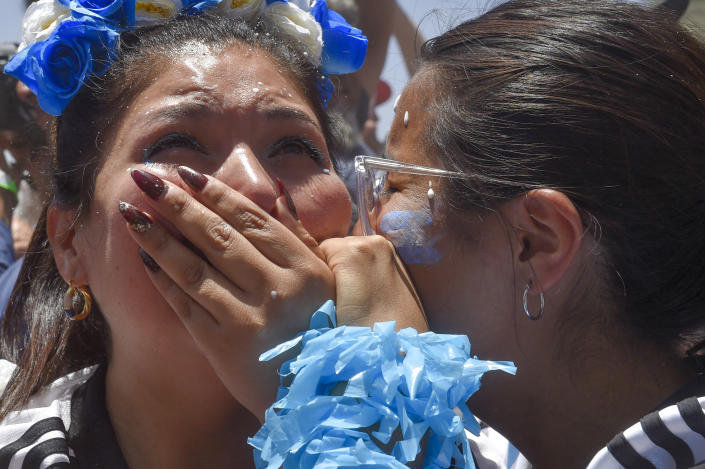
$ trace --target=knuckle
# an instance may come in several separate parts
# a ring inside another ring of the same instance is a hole
[[[387,242],[385,238],[378,236],[372,236],[368,237],[356,239],[352,247],[357,254],[368,256],[373,256],[381,250],[385,250],[387,246]]]
[[[177,192],[171,196],[169,203],[174,214],[178,216],[184,214],[188,209],[191,202],[190,198],[183,193]],[[169,191],[173,193],[175,191]]]
[[[183,272],[183,276],[184,282],[187,288],[198,290],[204,281],[206,277],[206,263],[200,260],[187,266],[186,266]]]
[[[220,251],[220,252],[228,250],[232,245],[234,241],[234,237],[233,228],[225,222],[221,220],[212,224],[207,230],[208,237],[207,238],[211,245],[210,247],[216,251]]]
[[[175,311],[182,319],[187,320],[191,318],[193,312],[189,303],[189,299],[176,284],[171,284],[166,291],[164,295],[166,300]]]
[[[392,247],[392,243],[387,239],[382,236],[376,235],[371,237],[370,244],[374,250],[388,250]]]
[[[265,229],[268,225],[267,219],[256,213],[248,211],[243,211],[237,215],[238,224],[243,234],[249,231],[257,231]]]
[[[315,264],[305,269],[305,273],[301,278],[306,280],[307,284],[311,285],[315,290],[322,289],[327,289],[333,285],[334,285],[335,281],[333,272],[327,268],[318,268]]]

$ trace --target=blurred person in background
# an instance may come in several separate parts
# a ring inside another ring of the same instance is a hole
[[[32,217],[32,210],[28,207],[36,203],[28,182],[28,166],[32,149],[37,142],[45,143],[44,133],[37,131],[37,126],[34,122],[34,112],[31,105],[22,99],[16,90],[17,82],[15,78],[2,74],[0,78],[0,148],[2,152],[0,159],[0,218],[1,224],[0,272],[5,270],[16,258],[22,255],[29,241],[36,217]],[[0,48],[0,65],[3,69],[10,57],[16,53],[17,45],[13,43],[1,43]],[[18,200],[24,202],[23,209],[16,210]],[[21,212],[22,219],[15,219],[15,213]],[[32,225],[32,229],[26,230],[25,225]],[[10,236],[10,226],[14,227]],[[15,248],[22,246],[19,251]]]
[[[42,197],[39,189],[43,172],[37,163],[48,159],[40,157],[48,151],[47,136],[50,123],[49,116],[39,108],[36,99],[29,89],[15,78],[3,73],[0,76],[0,148],[2,152],[0,160],[0,318],[2,318],[8,299],[13,288],[22,263],[22,259],[28,247],[41,211]],[[0,66],[3,70],[7,62],[17,51],[17,44],[9,42],[0,44]]]
[[[22,146],[18,140],[18,124],[21,120],[15,111],[19,109],[17,96],[14,90],[16,80],[3,74],[0,78],[0,149],[2,153],[0,157],[0,272],[4,271],[15,260],[10,224],[13,210],[17,202],[17,182],[21,173],[18,169],[18,163],[16,155],[22,154]],[[0,65],[3,69],[8,60],[18,50],[15,43],[2,43],[0,47]]]
[[[413,75],[415,68],[414,63],[424,39],[418,29],[404,11],[397,1],[378,2],[374,0],[328,0],[328,4],[333,9],[340,12],[353,26],[365,31],[368,38],[368,53],[363,67],[355,73],[336,77],[336,90],[327,110],[334,115],[335,131],[339,140],[338,147],[335,151],[340,157],[339,174],[352,194],[356,190],[353,163],[354,156],[362,154],[383,154],[385,143],[378,140],[376,134],[378,118],[374,108],[390,99],[392,92],[388,84],[380,79],[386,60],[390,40],[395,37],[400,46],[408,74]]]
[[[402,54],[408,75],[413,77],[417,67],[416,61],[422,44],[426,41],[418,26],[414,23],[396,1],[390,3],[393,7],[391,11],[391,34],[387,41],[392,37],[396,39]],[[391,96],[391,90],[385,82],[379,80],[376,91],[376,99],[370,102],[369,113],[363,125],[361,136],[365,144],[376,154],[384,154],[385,141],[379,141],[377,137],[377,129],[378,117],[374,109],[385,101]]]

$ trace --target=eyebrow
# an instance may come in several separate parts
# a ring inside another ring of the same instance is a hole
[[[194,119],[218,112],[213,108],[218,108],[219,104],[212,101],[198,101],[181,103],[164,108],[156,112],[148,117],[147,124],[159,120],[176,120],[184,118]],[[280,106],[281,107],[267,108],[263,110],[264,117],[269,120],[297,120],[312,125],[317,129],[322,132],[320,125],[306,113],[292,107]]]
[[[306,113],[297,109],[289,107],[277,107],[273,108],[268,108],[264,110],[265,117],[270,120],[296,120],[305,122],[314,126],[320,131],[322,130],[319,124]]]
[[[181,103],[163,108],[148,117],[147,124],[157,120],[176,120],[184,118],[189,118],[193,119],[205,116],[214,112],[214,108],[219,107],[215,102],[193,101],[194,102]]]

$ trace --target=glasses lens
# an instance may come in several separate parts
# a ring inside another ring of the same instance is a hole
[[[372,230],[376,233],[377,220],[381,206],[380,198],[385,189],[387,177],[387,170],[374,169],[368,171],[367,184],[366,204],[367,216]]]

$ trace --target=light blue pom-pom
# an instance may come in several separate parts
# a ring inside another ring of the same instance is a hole
[[[514,374],[516,370],[512,363],[483,361],[470,356],[470,342],[466,336],[436,334],[431,332],[419,334],[411,328],[396,332],[394,322],[376,323],[373,328],[343,326],[335,328],[335,310],[332,302],[327,302],[312,317],[312,329],[262,355],[259,360],[270,360],[301,343],[300,355],[282,365],[282,374],[291,379],[290,386],[281,386],[278,401],[267,410],[264,426],[248,442],[254,449],[257,468],[334,468],[362,466],[372,468],[403,468],[420,454],[422,440],[427,439],[425,468],[475,467],[464,429],[479,433],[479,425],[465,404],[468,398],[479,389],[481,376],[488,371],[499,370]]]

